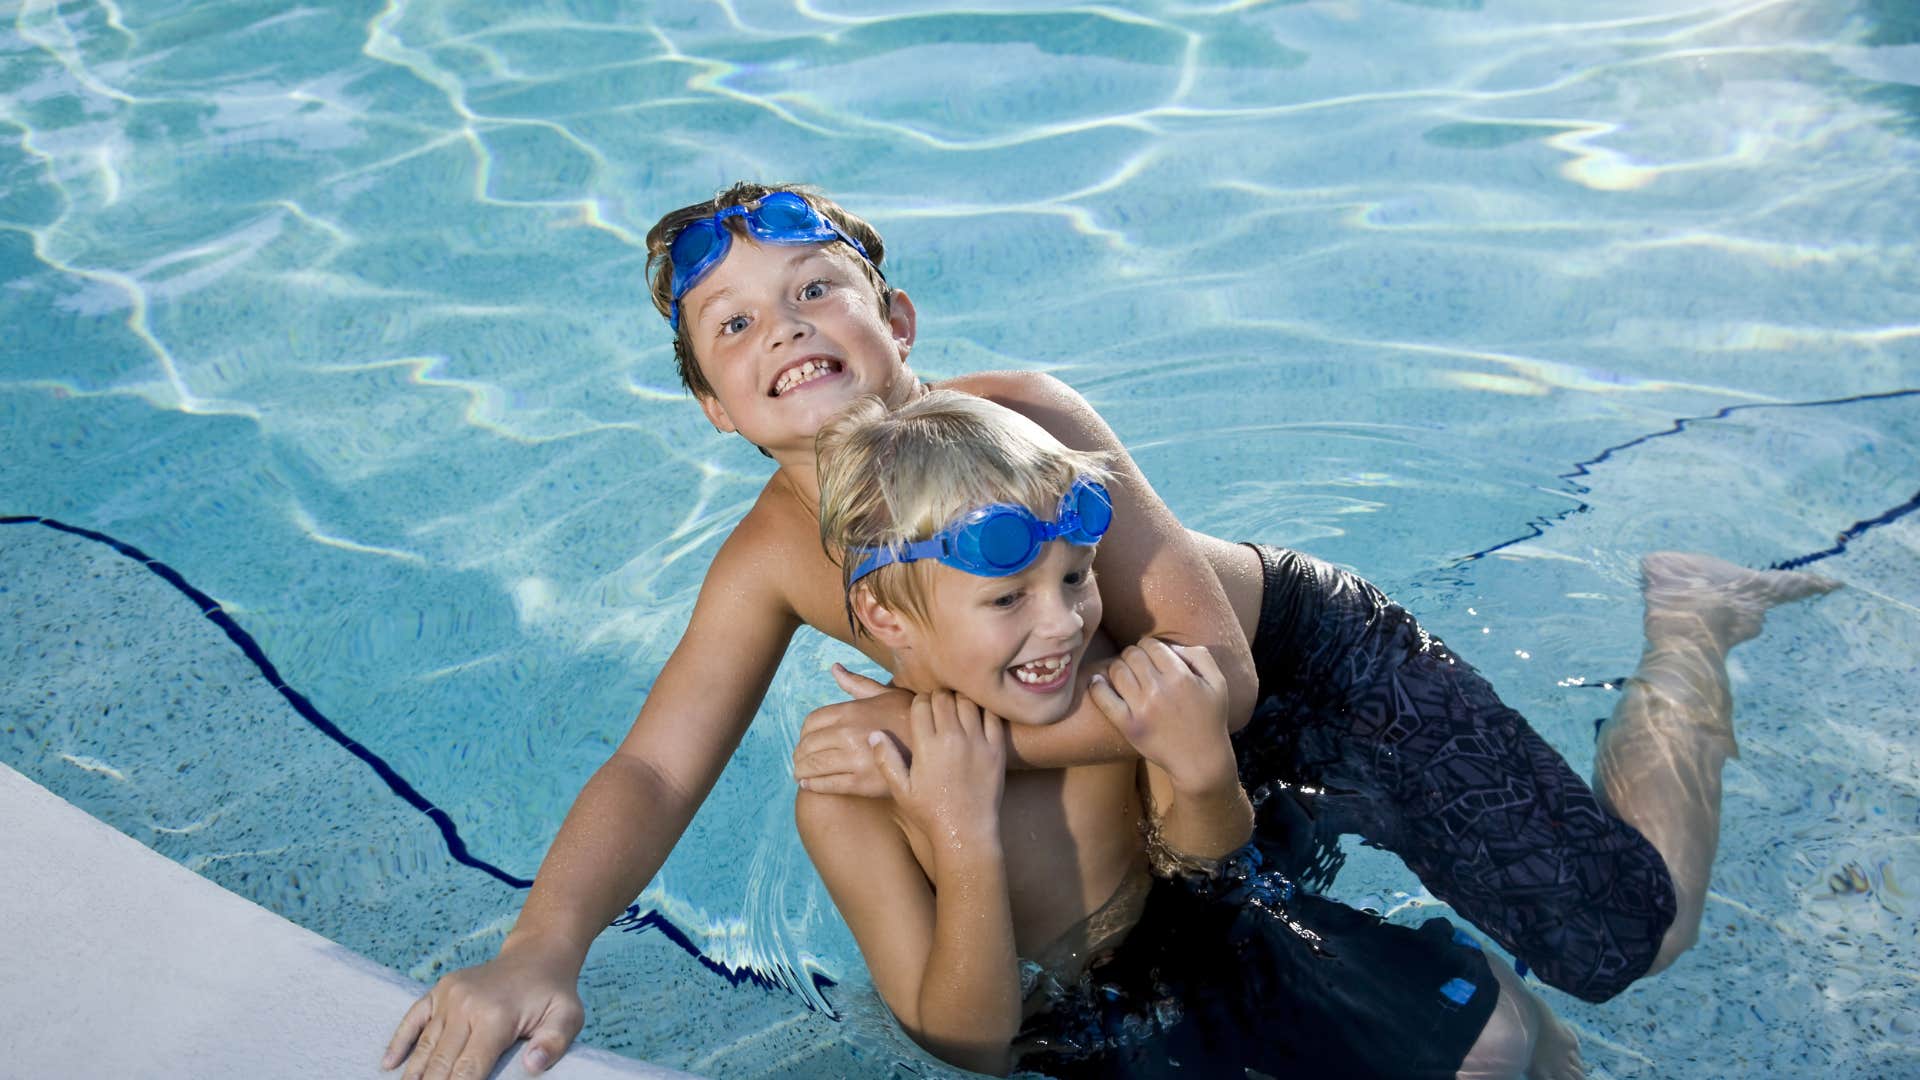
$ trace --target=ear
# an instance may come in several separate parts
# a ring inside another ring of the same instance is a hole
[[[893,338],[903,358],[914,343],[917,330],[917,312],[910,298],[904,289],[895,288],[892,292],[888,316]]]
[[[722,433],[735,433],[737,429],[718,399],[714,396],[702,395],[698,399],[703,412],[715,428]]]
[[[916,637],[914,625],[900,613],[879,603],[866,586],[856,585],[850,598],[855,617],[875,639],[896,653],[911,650]]]

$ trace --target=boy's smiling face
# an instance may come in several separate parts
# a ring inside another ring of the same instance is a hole
[[[914,382],[904,362],[914,338],[916,313],[903,292],[895,291],[890,314],[882,316],[880,300],[855,251],[843,243],[789,245],[765,244],[735,235],[725,259],[682,298],[681,308],[696,360],[716,395],[700,401],[712,423],[723,431],[736,431],[769,452],[792,451],[812,455],[814,437],[823,423],[854,397],[874,393],[893,404]]]
[[[1010,722],[1039,725],[1055,723],[1073,710],[1084,653],[1102,619],[1102,603],[1092,570],[1096,548],[1055,539],[1027,569],[1006,577],[980,577],[942,565],[932,566],[927,607],[929,626],[902,619],[896,648],[903,682],[920,690],[951,689]]]

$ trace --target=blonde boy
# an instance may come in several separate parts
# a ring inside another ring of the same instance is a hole
[[[880,995],[912,1038],[945,1061],[982,1072],[1005,1073],[1020,1041],[1047,1073],[1078,1075],[1329,1075],[1418,1077],[1579,1075],[1570,1036],[1514,978],[1505,981],[1441,919],[1411,931],[1295,890],[1275,844],[1251,845],[1253,810],[1241,787],[1227,729],[1224,681],[1206,651],[1146,641],[1113,659],[1097,634],[1102,612],[1096,546],[1128,528],[1107,503],[1101,459],[1067,450],[1027,419],[970,395],[935,390],[892,412],[875,398],[859,402],[820,433],[821,538],[846,571],[848,605],[859,625],[890,652],[897,684],[914,690],[911,764],[891,739],[875,735],[872,750],[889,794],[879,799],[803,792],[796,806],[801,837],[859,944]],[[1085,693],[1140,755],[1142,761],[1006,772],[1005,733],[1057,723]],[[1549,1048],[1535,1063],[1534,1034]]]

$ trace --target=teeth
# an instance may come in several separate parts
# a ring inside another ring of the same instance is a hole
[[[1048,682],[1057,677],[1060,672],[1069,662],[1069,656],[1062,655],[1026,663],[1012,669],[1015,678],[1025,683],[1036,684]]]
[[[777,396],[822,374],[830,373],[833,369],[829,362],[810,360],[800,365],[787,370],[778,379],[774,388],[774,395]]]

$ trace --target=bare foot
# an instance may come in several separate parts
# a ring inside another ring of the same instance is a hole
[[[1538,995],[1530,995],[1536,1018],[1537,1028],[1533,1053],[1525,1074],[1531,1080],[1581,1080],[1585,1075],[1584,1065],[1579,1055],[1579,1039],[1577,1033],[1558,1018]]]
[[[1766,611],[1773,606],[1824,594],[1840,587],[1840,582],[1810,573],[1790,571],[1756,571],[1706,555],[1676,552],[1656,552],[1642,558],[1643,592],[1649,621],[1665,615],[1687,613],[1704,621],[1724,650],[1755,637],[1760,632]]]

